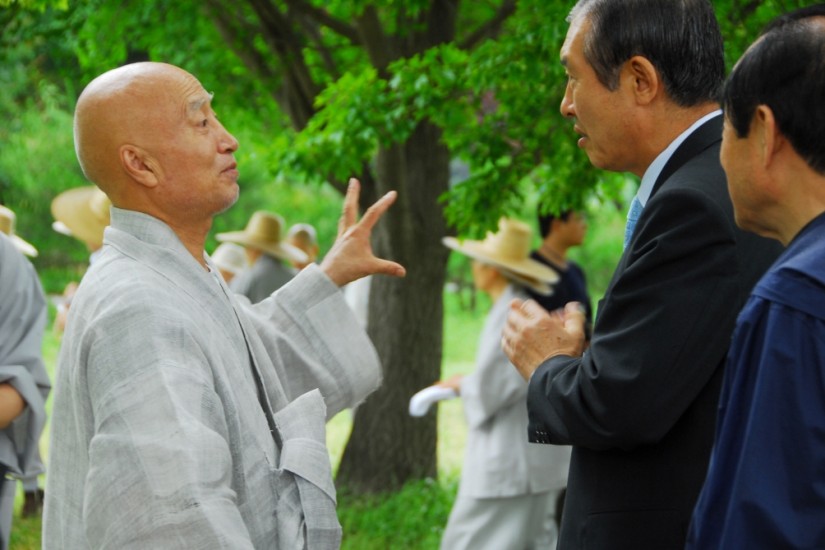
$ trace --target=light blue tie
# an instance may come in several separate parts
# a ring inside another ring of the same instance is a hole
[[[626,249],[629,244],[634,232],[635,227],[643,208],[638,196],[634,196],[633,200],[631,203],[627,216],[627,221],[624,240],[624,248]]]

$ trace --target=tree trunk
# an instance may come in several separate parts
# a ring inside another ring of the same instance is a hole
[[[377,255],[401,262],[407,268],[407,277],[400,279],[378,276],[373,278],[370,295],[368,330],[383,364],[384,380],[382,387],[357,408],[350,438],[343,455],[338,472],[337,483],[359,493],[391,491],[400,488],[406,481],[436,476],[436,416],[432,413],[422,418],[411,418],[408,413],[409,398],[417,391],[439,379],[442,355],[443,293],[448,251],[440,242],[446,231],[442,208],[437,199],[447,189],[449,174],[449,153],[440,142],[440,130],[427,123],[422,123],[406,143],[378,151],[376,167],[380,195],[393,188],[399,192],[399,198],[375,229],[373,245]]]

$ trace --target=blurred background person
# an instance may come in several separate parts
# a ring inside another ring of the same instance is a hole
[[[109,225],[111,200],[96,186],[83,186],[62,192],[53,199],[51,205],[51,211],[55,220],[52,225],[53,229],[58,232],[75,238],[84,244],[90,252],[90,264],[93,262],[102,246],[104,229]]]
[[[527,288],[529,295],[547,310],[552,311],[563,308],[568,302],[579,302],[584,308],[588,326],[592,325],[592,308],[584,271],[579,265],[568,258],[569,249],[582,245],[588,229],[586,218],[583,213],[571,210],[567,210],[557,215],[538,213],[538,223],[542,241],[540,246],[530,254],[532,258],[554,269],[561,278],[554,284],[552,295],[542,295]]]
[[[299,223],[293,225],[288,232],[286,242],[306,253],[307,259],[303,261],[292,260],[292,265],[299,270],[316,261],[319,254],[319,247],[317,239],[317,233],[315,229],[312,225],[305,223]]]
[[[32,246],[19,237],[14,238],[12,222],[10,237],[0,230],[0,482],[2,486],[0,493],[0,547],[7,549],[10,535],[16,484],[7,474],[23,480],[29,495],[26,505],[39,513],[42,494],[37,487],[37,476],[44,471],[39,457],[39,441],[46,418],[45,403],[51,386],[42,358],[42,338],[47,319],[47,307],[44,294],[37,275],[32,265],[20,252],[37,253]],[[0,223],[5,227],[6,215],[11,211],[0,206]]]
[[[34,453],[26,472],[15,476],[20,480],[24,490],[24,502],[21,514],[25,517],[39,515],[42,511],[44,492],[39,486],[38,476],[46,471],[39,453],[39,445],[36,445]],[[16,249],[23,254],[29,257],[35,257],[39,254],[34,246],[16,234],[16,215],[10,208],[0,205],[0,232],[7,235]],[[16,483],[7,483],[2,493],[3,502],[0,506],[0,521],[6,527],[0,527],[1,532],[8,533],[10,529],[14,496],[15,496]],[[0,294],[0,299],[11,299],[13,298]]]
[[[16,214],[9,208],[0,204],[0,232],[6,235],[17,250],[29,257],[36,257],[39,253],[34,246],[16,234]]]
[[[225,282],[229,284],[235,276],[247,267],[247,263],[246,254],[244,248],[233,243],[226,242],[219,245],[210,256],[213,263],[219,270]]]
[[[247,255],[248,267],[234,277],[229,288],[236,293],[244,295],[253,303],[262,301],[294,277],[296,270],[290,265],[294,262],[307,263],[307,256],[303,251],[282,240],[284,221],[280,215],[264,211],[255,211],[244,229],[239,231],[220,233],[216,235],[218,241],[235,243],[244,247]]]
[[[559,274],[560,278],[553,286],[553,292],[547,296],[527,288],[527,294],[548,311],[563,309],[568,302],[579,302],[585,310],[586,324],[585,329],[588,341],[592,330],[592,304],[587,288],[587,283],[584,271],[579,265],[568,258],[569,249],[583,244],[588,227],[584,213],[572,210],[565,210],[558,215],[538,213],[537,220],[540,233],[543,239],[539,248],[531,252],[531,258],[551,267]],[[560,522],[566,490],[561,490],[553,510],[554,514],[552,520],[558,528]]]
[[[52,224],[52,228],[59,233],[75,238],[85,245],[89,252],[89,266],[95,261],[102,247],[104,230],[109,225],[111,200],[96,186],[84,186],[67,190],[56,196],[51,202],[51,211],[55,220]],[[60,299],[56,301],[57,310],[52,330],[57,334],[63,333],[73,297],[78,285],[78,281],[71,281],[66,286]]]
[[[483,241],[444,239],[444,245],[473,259],[473,280],[477,290],[488,294],[492,302],[479,340],[475,371],[468,375],[456,375],[437,384],[454,390],[462,399],[465,416],[469,429],[459,490],[441,541],[441,550],[513,550],[555,547],[556,528],[545,519],[551,514],[558,494],[565,486],[570,455],[570,447],[531,445],[527,439],[526,382],[510,364],[501,347],[500,341],[510,302],[515,298],[527,299],[527,288],[540,294],[549,294],[551,284],[560,279],[553,269],[529,258],[531,229],[520,221],[502,219],[497,233],[491,234]]]

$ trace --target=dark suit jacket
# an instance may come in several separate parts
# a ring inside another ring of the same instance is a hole
[[[530,441],[574,445],[560,538],[560,549],[611,549],[662,550],[683,548],[691,513],[705,476],[714,433],[717,403],[726,355],[737,314],[756,281],[779,254],[781,245],[737,229],[719,156],[722,117],[714,118],[695,131],[677,150],[666,165],[637,224],[632,241],[623,254],[598,311],[590,348],[582,358],[556,357],[542,364],[530,380],[528,398]]]

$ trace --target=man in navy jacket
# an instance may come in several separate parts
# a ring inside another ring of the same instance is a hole
[[[781,16],[746,53],[734,69],[724,89],[725,128],[721,155],[739,227],[780,241],[788,248],[755,287],[739,318],[729,356],[721,398],[714,448],[706,481],[695,511],[687,547],[692,549],[741,548],[825,548],[825,490],[822,473],[825,462],[825,218],[825,58],[825,4]]]

